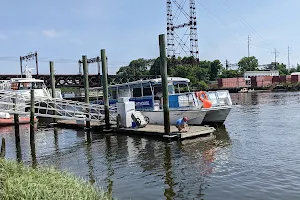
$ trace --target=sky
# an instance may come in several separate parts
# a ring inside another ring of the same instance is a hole
[[[19,57],[24,56],[31,52],[38,51],[39,69],[39,74],[49,74],[49,61],[53,60],[57,74],[78,74],[77,60],[81,59],[83,54],[90,58],[100,56],[100,49],[106,49],[108,60],[108,74],[114,74],[120,66],[127,66],[131,60],[142,58],[155,58],[159,56],[158,34],[166,34],[166,0],[87,0],[83,1],[75,0],[55,0],[47,1],[29,0],[25,1],[15,0],[2,0],[0,10],[0,60],[1,74],[13,74],[20,73]],[[300,63],[300,28],[298,24],[300,17],[298,9],[300,5],[300,0],[196,0],[200,60],[211,60],[218,59],[224,64],[226,59],[231,63],[237,63],[242,57],[247,56],[247,37],[250,36],[250,55],[256,56],[261,64],[267,64],[275,60],[274,47],[279,53],[277,58],[278,62],[288,63],[288,46],[290,46],[290,60],[291,66]],[[90,64],[89,69],[91,74],[97,73],[97,64]],[[27,66],[35,67],[34,61],[28,61]],[[179,2],[186,0],[175,0]]]

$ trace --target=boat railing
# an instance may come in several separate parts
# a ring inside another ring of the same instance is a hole
[[[10,89],[11,85],[10,81],[6,80],[0,80],[0,90],[6,90]]]

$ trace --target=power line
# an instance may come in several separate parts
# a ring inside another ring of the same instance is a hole
[[[256,31],[255,30],[239,13],[232,5],[231,8],[231,9],[236,16],[239,17],[239,18],[242,23],[257,39],[262,41],[265,47],[268,47],[266,48],[270,49],[270,45],[262,38],[260,34]],[[228,0],[224,0],[227,2],[228,7],[230,6],[230,2]]]

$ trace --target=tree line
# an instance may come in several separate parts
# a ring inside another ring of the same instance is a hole
[[[202,61],[198,61],[193,57],[188,57],[168,58],[168,75],[175,77],[181,77],[190,79],[191,83],[191,87],[193,87],[204,90],[209,89],[207,85],[210,81],[214,81],[218,78],[223,78],[242,77],[245,71],[254,71],[259,70],[258,59],[253,56],[251,57],[245,57],[241,59],[238,63],[238,69],[234,70],[232,69],[228,69],[228,65],[224,67],[220,60],[207,61],[207,60]],[[117,75],[126,76],[160,75],[160,58],[153,59],[149,59],[139,58],[139,59],[131,61],[128,66],[121,66],[117,72]],[[300,71],[300,66],[298,63],[296,68],[291,68],[289,71],[284,63],[276,63],[272,62],[265,67],[264,70],[279,70],[280,75],[287,75],[293,72]]]

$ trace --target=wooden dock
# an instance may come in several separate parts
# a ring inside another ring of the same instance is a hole
[[[162,125],[153,125],[149,124],[145,127],[141,128],[121,128],[118,130],[116,130],[116,132],[121,133],[135,134],[140,135],[157,136],[165,138],[176,139],[183,139],[196,137],[203,136],[211,135],[216,129],[212,127],[202,126],[189,126],[188,128],[188,132],[182,133],[181,134],[175,126],[171,126],[170,129],[171,132],[170,135],[165,135],[164,130],[164,126]]]
[[[131,134],[143,136],[153,136],[162,138],[175,139],[182,139],[198,137],[211,135],[216,129],[212,127],[204,126],[189,126],[187,132],[180,133],[176,127],[171,125],[170,130],[171,131],[170,135],[165,135],[164,130],[164,126],[162,125],[153,125],[149,124],[145,127],[139,128],[123,128],[117,129],[116,125],[113,124],[110,130],[104,130],[105,124],[106,123],[103,123],[91,122],[91,129],[100,129],[104,131],[106,133],[115,133],[126,134],[130,135]],[[56,126],[65,127],[63,128],[79,129],[83,129],[85,128],[83,123],[79,124],[74,120],[58,120]]]
[[[77,121],[75,120],[58,120],[56,124],[55,125],[59,127],[69,128],[74,129],[83,129],[85,128],[85,124],[83,120],[81,123],[77,123]],[[104,122],[93,122],[92,120],[91,125],[91,129],[104,129],[102,128],[106,125],[105,124]]]

